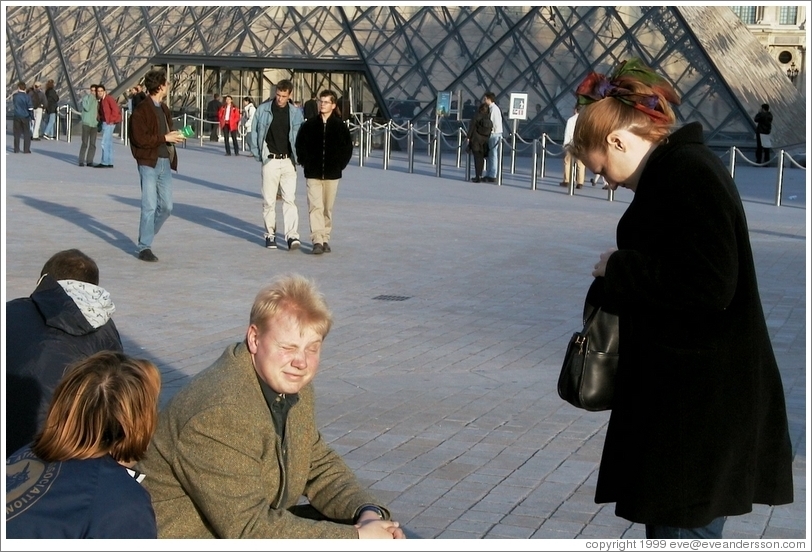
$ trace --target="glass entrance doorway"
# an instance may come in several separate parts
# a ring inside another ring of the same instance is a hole
[[[208,136],[210,128],[201,119],[205,119],[207,104],[216,92],[221,97],[230,94],[235,105],[242,108],[244,98],[250,97],[256,106],[272,97],[276,83],[284,79],[292,80],[294,87],[292,97],[294,104],[300,107],[313,95],[327,89],[333,90],[339,98],[339,107],[345,120],[352,118],[352,114],[372,114],[378,109],[376,97],[363,70],[327,70],[287,68],[238,67],[219,65],[170,63],[154,66],[166,68],[171,84],[167,102],[174,116],[187,116],[187,124],[192,126],[197,134]]]

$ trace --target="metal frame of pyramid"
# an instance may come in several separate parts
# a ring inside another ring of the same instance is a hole
[[[620,61],[636,55],[672,81],[684,101],[676,110],[679,122],[701,121],[711,144],[747,145],[755,141],[752,117],[766,101],[774,114],[774,146],[793,145],[805,142],[806,103],[776,63],[728,7],[679,6],[393,6],[366,7],[246,6],[98,6],[12,6],[5,9],[7,96],[15,89],[15,82],[54,79],[67,102],[75,106],[90,83],[101,81],[114,96],[121,94],[155,64],[166,64],[173,76],[172,108],[201,107],[208,92],[236,79],[240,90],[258,100],[269,96],[275,79],[307,74],[301,94],[325,85],[355,90],[359,110],[390,117],[397,102],[412,102],[411,119],[431,118],[438,92],[448,90],[477,104],[487,90],[495,93],[504,111],[510,92],[528,92],[528,119],[517,128],[522,137],[560,136],[574,103],[573,90],[589,71],[608,72]],[[206,73],[204,67],[217,68],[216,73]]]

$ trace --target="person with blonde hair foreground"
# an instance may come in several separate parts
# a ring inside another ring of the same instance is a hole
[[[701,124],[692,122],[672,132],[676,117],[670,106],[681,101],[671,85],[636,58],[622,63],[610,77],[592,72],[575,92],[582,106],[569,151],[596,174],[604,176],[611,190],[623,185],[635,194],[617,226],[615,246],[602,253],[591,274],[603,279],[606,306],[620,315],[620,350],[614,402],[607,430],[596,488],[595,503],[616,502],[616,515],[646,525],[646,538],[721,538],[726,517],[751,512],[753,503],[778,505],[793,502],[792,454],[783,387],[761,304],[745,213],[736,186],[723,162],[704,144]]]
[[[130,469],[144,454],[157,423],[161,378],[158,369],[149,361],[131,358],[119,352],[101,351],[72,365],[55,390],[44,426],[32,442],[8,457],[6,473],[6,537],[11,538],[157,538],[155,515],[147,491],[141,487],[139,474]]]
[[[327,445],[316,426],[313,381],[318,370],[323,341],[332,326],[332,316],[314,283],[300,276],[288,276],[277,279],[256,295],[244,341],[230,345],[214,364],[198,374],[174,396],[161,413],[158,428],[145,457],[138,467],[146,474],[145,486],[151,494],[158,522],[160,538],[406,538],[398,523],[390,520],[390,512],[360,484],[345,462]],[[303,495],[310,504],[298,504]]]

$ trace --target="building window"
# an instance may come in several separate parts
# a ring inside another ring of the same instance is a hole
[[[756,20],[756,6],[732,6],[731,8],[741,20],[744,24],[755,24]]]
[[[781,7],[779,13],[779,25],[795,25],[797,20],[797,7]]]

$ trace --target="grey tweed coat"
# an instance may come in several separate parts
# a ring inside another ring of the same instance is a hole
[[[282,442],[277,436],[246,345],[240,343],[229,346],[214,364],[194,377],[187,386],[178,392],[160,414],[158,427],[145,458],[137,468],[147,474],[143,484],[151,494],[161,538],[357,538],[357,530],[351,525],[329,521],[315,521],[298,517],[287,510],[305,495],[314,507],[330,519],[351,523],[359,507],[365,504],[381,504],[376,498],[362,488],[347,465],[324,441],[316,427],[313,386],[309,383],[299,394],[299,400],[289,411],[286,428],[287,461],[281,461]]]

